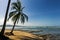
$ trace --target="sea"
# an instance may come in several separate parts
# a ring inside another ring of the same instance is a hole
[[[43,34],[41,35],[46,34],[60,34],[60,26],[23,26],[17,27],[16,25],[15,30],[22,30],[33,33],[34,34]],[[8,26],[7,25],[6,29],[12,29],[12,27]],[[1,30],[3,28],[1,27],[0,27]]]

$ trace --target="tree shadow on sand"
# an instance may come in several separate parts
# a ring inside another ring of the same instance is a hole
[[[12,35],[10,32],[6,32],[5,35],[11,36],[11,35],[15,36],[12,32]]]
[[[0,33],[0,40],[10,40],[12,39],[8,39],[10,38],[4,35],[1,35]]]

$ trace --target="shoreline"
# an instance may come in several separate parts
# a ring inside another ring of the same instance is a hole
[[[21,31],[16,30],[15,29],[13,33],[15,34],[10,36],[5,34],[6,36],[13,40],[42,40],[43,38],[44,37],[40,37],[31,33],[23,31],[19,30]],[[10,30],[5,30],[5,33],[10,32]]]
[[[35,38],[36,39],[37,37],[37,40],[41,39],[42,40],[56,40],[60,39],[60,34],[53,34],[55,35],[51,34],[50,34],[39,35],[38,33],[38,35],[36,34],[30,33],[26,31],[22,30],[14,30],[15,35],[17,35],[16,32],[20,34],[21,35],[25,36],[32,37],[34,39]],[[33,40],[31,38],[28,39]],[[9,31],[10,31],[10,30],[9,29]],[[25,34],[26,35],[24,35],[24,34]],[[22,36],[20,36],[20,37],[21,37]]]
[[[60,34],[53,34],[55,35],[51,34],[43,34],[45,35],[37,34],[39,35],[35,34],[22,30],[14,30],[13,34],[14,33],[15,34],[10,36],[5,34],[6,36],[13,40],[26,40],[24,39],[29,40],[36,40],[34,39],[39,40],[60,40]],[[6,33],[12,31],[10,29],[6,29],[5,32]]]

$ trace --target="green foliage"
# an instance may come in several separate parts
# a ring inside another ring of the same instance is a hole
[[[12,21],[15,22],[15,20],[17,24],[19,21],[24,24],[26,20],[27,22],[28,20],[28,16],[25,14],[23,12],[24,7],[21,6],[21,2],[18,0],[16,1],[18,2],[13,2],[12,5],[12,10],[15,10],[9,13],[9,16],[8,21],[11,17],[12,19]]]

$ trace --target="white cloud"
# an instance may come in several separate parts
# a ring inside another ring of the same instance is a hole
[[[0,18],[0,25],[3,25],[4,21],[4,18]],[[9,22],[8,20],[6,24],[8,24],[12,25],[13,24],[9,19]]]

